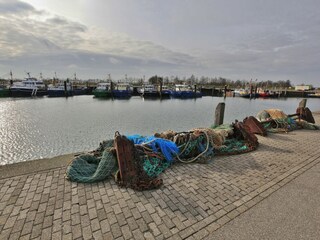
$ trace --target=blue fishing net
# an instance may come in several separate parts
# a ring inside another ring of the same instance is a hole
[[[179,149],[175,143],[171,141],[165,139],[159,138],[153,137],[155,136],[150,136],[144,137],[140,135],[129,135],[131,136],[126,136],[129,140],[133,141],[134,144],[145,144],[149,147],[151,148],[154,153],[161,153],[165,158],[168,162],[172,162],[175,156],[179,153]]]

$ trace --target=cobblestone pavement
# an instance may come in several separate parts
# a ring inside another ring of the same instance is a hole
[[[77,184],[65,180],[65,167],[58,168],[31,174],[23,175],[0,180],[0,239],[199,239],[204,238],[232,219],[236,217],[314,165],[320,162],[320,131],[299,130],[285,134],[272,134],[267,137],[259,137],[260,145],[257,151],[240,155],[216,157],[208,164],[177,164],[163,174],[164,186],[157,190],[139,192],[129,189],[120,188],[111,180],[94,184]]]

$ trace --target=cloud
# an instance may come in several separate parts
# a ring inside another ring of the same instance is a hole
[[[31,11],[35,12],[35,10],[33,6],[27,3],[19,1],[13,1],[15,0],[10,1],[0,1],[0,13],[3,14],[16,14]]]
[[[198,3],[191,1],[184,2],[176,1],[164,1],[160,3],[141,1],[142,6],[132,3],[120,14],[118,10],[126,6],[120,1],[99,1],[89,9],[101,14],[100,22],[105,21],[106,14],[103,10],[108,6],[107,13],[112,17],[106,21],[106,28],[92,26],[43,10],[38,10],[31,5],[21,1],[0,1],[0,71],[7,72],[11,69],[21,73],[25,70],[48,73],[60,70],[59,76],[68,75],[70,70],[80,72],[84,78],[88,76],[99,77],[108,73],[122,75],[126,74],[141,75],[156,74],[186,76],[195,75],[220,76],[236,79],[251,78],[279,80],[283,78],[298,82],[299,80],[316,82],[320,73],[318,69],[320,43],[320,23],[319,2],[310,0],[305,3],[294,0],[291,5],[281,1],[257,1],[245,0],[241,3],[233,0],[232,9],[223,1],[202,1]],[[116,28],[108,30],[107,24]],[[311,79],[305,80],[306,74]]]
[[[35,65],[60,68],[64,66],[72,66],[73,69],[80,65],[88,70],[88,66],[92,67],[92,73],[99,64],[120,65],[125,69],[129,68],[123,64],[132,64],[137,68],[141,68],[141,62],[148,63],[144,66],[152,65],[156,62],[161,66],[195,65],[195,59],[190,55],[172,51],[162,46],[153,43],[149,41],[143,41],[135,39],[123,33],[107,32],[105,30],[94,27],[90,27],[75,21],[43,11],[40,17],[38,11],[30,5],[19,1],[2,3],[0,6],[2,12],[11,13],[15,14],[0,16],[0,23],[0,59],[2,66],[7,66],[11,68],[25,64],[25,67]],[[90,64],[94,61],[95,65]]]

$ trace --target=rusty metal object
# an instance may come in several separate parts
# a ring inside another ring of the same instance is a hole
[[[125,186],[126,184],[131,182],[134,181],[137,176],[137,171],[135,161],[135,151],[134,144],[124,136],[122,136],[117,132],[116,131],[114,143],[115,146],[118,163],[119,169],[120,181],[124,183]]]
[[[266,130],[263,126],[255,117],[251,116],[248,116],[250,117],[246,117],[243,121],[243,123],[246,127],[247,125],[248,130],[252,133],[257,134],[264,136],[268,135]]]
[[[121,186],[125,187],[129,187],[139,191],[153,189],[160,187],[163,183],[163,180],[159,178],[152,178],[147,175],[143,170],[142,163],[138,150],[135,146],[132,141],[128,140],[125,136],[122,136],[116,131],[114,143],[118,162],[119,170],[116,174],[115,179],[117,183]]]
[[[236,137],[237,137],[244,140],[247,144],[250,149],[253,150],[257,148],[259,144],[258,139],[255,135],[254,133],[250,132],[249,127],[242,123],[242,122],[237,121],[232,125],[234,126],[235,136]]]
[[[314,117],[313,117],[312,113],[308,107],[298,107],[296,111],[297,115],[298,115],[299,119],[302,119],[310,123],[315,123]]]

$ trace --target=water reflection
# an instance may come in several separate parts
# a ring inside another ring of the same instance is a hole
[[[4,164],[46,157],[50,157],[62,154],[90,150],[96,148],[101,140],[113,138],[115,130],[125,134],[137,134],[148,135],[170,129],[177,131],[183,131],[198,127],[207,127],[212,124],[215,107],[220,102],[226,102],[225,117],[225,122],[231,122],[237,119],[241,120],[248,115],[255,115],[258,111],[269,108],[279,108],[288,113],[294,113],[301,99],[260,99],[252,100],[240,98],[205,97],[196,99],[165,99],[161,100],[144,99],[140,97],[133,97],[129,99],[116,100],[108,99],[104,100],[92,98],[92,96],[77,96],[68,98],[58,98],[14,99],[0,99],[0,164]],[[320,110],[319,99],[308,99],[307,106],[313,111]]]

